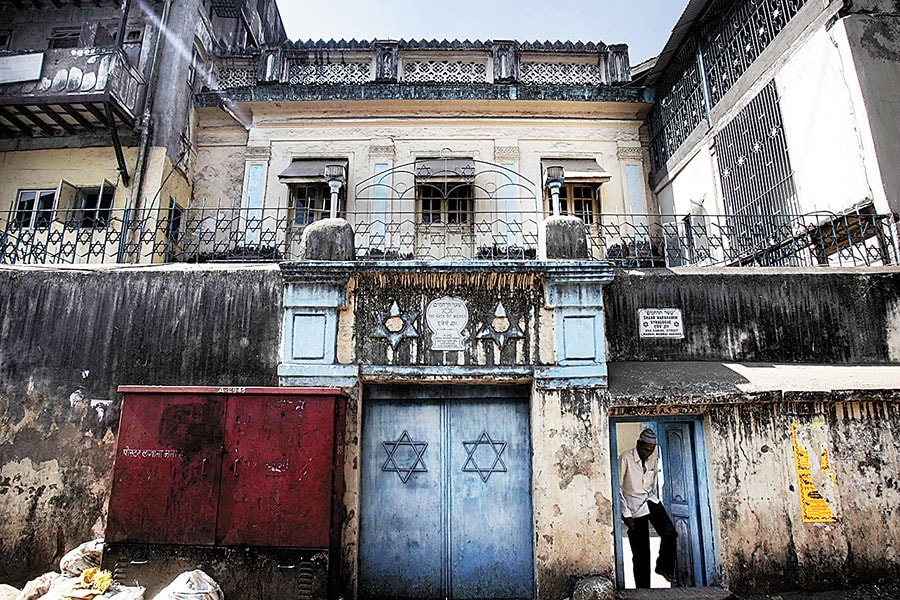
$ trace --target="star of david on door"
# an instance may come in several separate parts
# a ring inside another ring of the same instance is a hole
[[[422,457],[428,445],[425,441],[413,441],[405,429],[396,441],[385,441],[381,443],[387,454],[387,458],[381,470],[385,472],[396,472],[400,478],[401,482],[405,484],[414,472],[428,472]]]
[[[462,442],[467,453],[467,459],[462,469],[465,472],[477,472],[485,484],[489,479],[492,473],[507,472],[507,468],[501,456],[508,444],[504,441],[493,441],[485,430],[477,440]]]

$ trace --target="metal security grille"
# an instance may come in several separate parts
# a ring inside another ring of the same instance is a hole
[[[211,0],[210,7],[215,16],[222,18],[236,18],[240,17],[240,9],[236,4],[235,0]]]
[[[699,32],[703,47],[703,60],[709,89],[711,106],[715,106],[738,79],[805,4],[807,0],[763,0],[736,2],[729,0],[717,0],[711,7]]]
[[[693,130],[706,118],[701,74],[697,58],[697,46],[693,39],[689,39],[681,48],[677,56],[659,85],[657,92],[657,100],[650,114],[652,167],[655,172],[660,170]]]
[[[783,250],[782,240],[791,237],[790,215],[798,212],[794,183],[775,85],[773,80],[715,137],[720,178],[726,211],[733,221],[733,243],[740,253],[754,251],[776,244]],[[771,256],[772,264],[791,264],[789,257]]]
[[[686,40],[657,87],[657,100],[650,117],[653,170],[658,172],[706,115],[705,86],[711,110],[808,1],[806,0],[714,0],[702,18],[702,22]]]

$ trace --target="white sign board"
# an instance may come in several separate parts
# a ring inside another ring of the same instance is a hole
[[[463,331],[469,321],[469,313],[465,301],[459,298],[449,297],[443,297],[431,301],[426,308],[425,315],[426,322],[432,333],[431,338],[431,350],[448,351],[461,351],[465,349]]]
[[[680,309],[670,308],[663,308],[661,309],[639,309],[638,313],[639,319],[639,334],[641,338],[674,339],[684,339],[684,333],[682,317],[682,313]]]
[[[0,84],[19,82],[34,81],[40,79],[41,75],[44,55],[41,53],[24,55],[6,56],[0,57]]]

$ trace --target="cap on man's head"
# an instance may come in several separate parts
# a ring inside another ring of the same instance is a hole
[[[649,444],[657,445],[657,435],[652,429],[648,428],[642,431],[639,437],[639,441]]]

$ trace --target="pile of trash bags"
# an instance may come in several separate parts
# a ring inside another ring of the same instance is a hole
[[[104,540],[98,539],[83,544],[66,554],[60,561],[60,572],[49,572],[29,582],[20,590],[8,585],[0,584],[0,600],[145,600],[145,588],[140,586],[123,586],[114,581],[110,572],[100,569]],[[216,582],[200,569],[180,574],[151,600],[224,600],[224,595]]]

